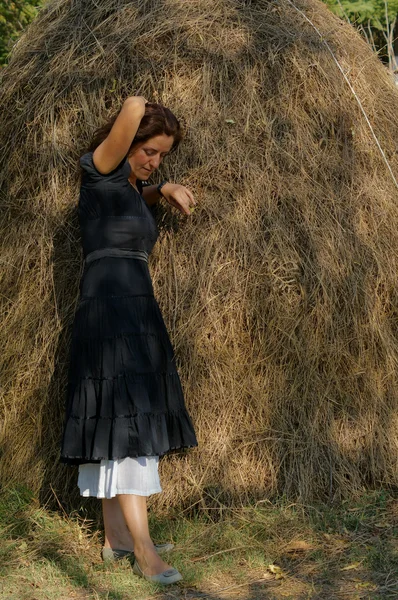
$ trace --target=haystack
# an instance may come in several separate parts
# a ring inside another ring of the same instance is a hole
[[[160,463],[164,493],[153,500],[155,508],[234,505],[282,494],[303,500],[344,498],[365,489],[398,484],[398,189],[393,173],[398,174],[398,94],[385,69],[353,28],[337,19],[318,0],[110,0],[77,2],[50,0],[16,46],[3,74],[0,99],[1,269],[1,483],[23,483],[49,499],[53,490],[67,507],[77,500],[76,471],[57,463],[64,408],[68,353],[82,262],[76,207],[79,187],[78,159],[85,151],[94,130],[117,111],[126,97],[137,93],[171,107],[185,125],[186,137],[177,154],[163,165],[160,175],[191,187],[200,206],[189,218],[162,204],[158,213],[161,236],[149,262],[156,293],[175,348],[186,400],[201,443],[197,450],[164,458]]]

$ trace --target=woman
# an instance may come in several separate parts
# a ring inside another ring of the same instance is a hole
[[[147,103],[143,97],[128,97],[117,116],[96,132],[89,151],[79,159],[83,170],[78,209],[84,257],[84,268],[80,284],[80,295],[73,325],[68,378],[67,405],[61,452],[61,462],[80,465],[78,483],[81,495],[102,498],[105,539],[102,558],[118,558],[134,551],[134,572],[151,581],[167,584],[180,580],[181,574],[161,559],[159,552],[172,548],[170,544],[154,546],[149,534],[146,497],[161,490],[158,472],[158,457],[174,449],[197,446],[196,436],[186,408],[171,343],[158,305],[155,299],[148,264],[148,257],[158,237],[158,229],[149,207],[162,197],[188,216],[196,202],[187,187],[166,182],[143,187],[142,183],[157,169],[166,155],[177,147],[181,139],[180,125],[171,111],[162,105]]]

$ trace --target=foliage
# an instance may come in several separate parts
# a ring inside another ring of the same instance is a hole
[[[380,31],[384,31],[388,23],[391,23],[396,17],[398,13],[398,0],[390,0],[387,2],[384,0],[325,0],[326,3],[334,13],[343,18],[348,18],[352,24],[370,24],[370,26]]]
[[[11,48],[23,30],[36,16],[40,7],[42,6],[44,0],[0,0],[0,67],[5,66]]]
[[[395,61],[394,42],[394,34],[398,13],[398,0],[323,0],[335,14],[356,26],[371,46],[373,50],[377,52],[382,60],[388,62],[391,70],[396,70],[397,66]]]

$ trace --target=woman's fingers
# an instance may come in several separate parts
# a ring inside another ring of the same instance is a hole
[[[189,214],[194,210],[196,202],[195,201],[192,194],[189,190],[186,190],[185,207],[186,205],[187,210],[187,214]]]
[[[170,204],[174,206],[179,209],[183,213],[189,215],[194,210],[196,203],[192,193],[189,189],[184,186],[179,185],[170,191],[168,200]]]
[[[143,96],[136,96],[136,98],[138,98],[143,101],[144,105],[148,103],[149,101]]]
[[[186,192],[189,198],[193,204],[196,204],[196,202],[191,191],[187,188],[186,187]]]
[[[186,214],[190,214],[195,208],[196,202],[191,191],[186,188],[184,189],[185,193],[185,197],[186,205],[188,209],[188,213]]]
[[[190,214],[190,207],[189,200],[186,198],[184,198],[181,202],[180,200],[180,205],[183,210],[184,213],[188,215]]]

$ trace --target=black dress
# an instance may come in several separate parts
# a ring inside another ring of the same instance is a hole
[[[73,325],[67,387],[66,414],[62,439],[60,462],[76,464],[129,457],[162,455],[171,450],[197,446],[197,441],[191,420],[186,409],[179,376],[176,369],[174,353],[159,307],[154,295],[147,259],[159,235],[155,220],[144,199],[128,181],[131,169],[127,157],[109,174],[103,175],[95,168],[91,151],[79,158],[83,170],[78,211],[85,264],[80,284],[80,294]]]

